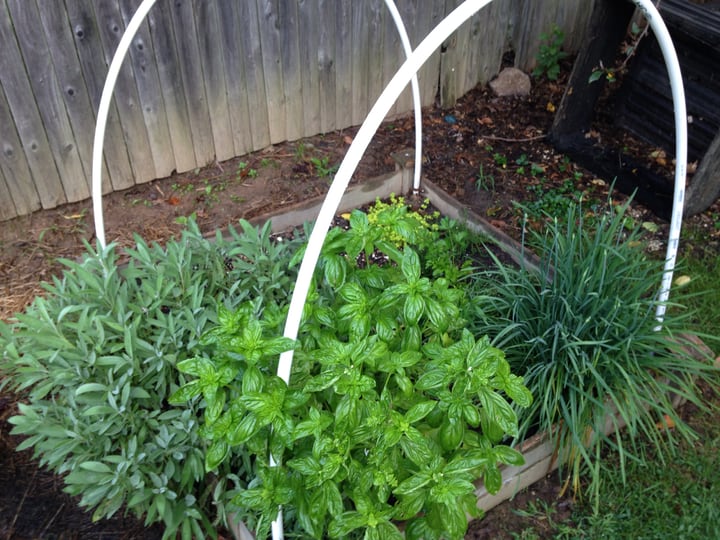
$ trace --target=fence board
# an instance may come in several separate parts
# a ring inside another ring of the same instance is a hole
[[[368,71],[366,79],[367,89],[367,111],[373,106],[385,87],[384,73],[383,73],[385,49],[384,39],[385,35],[385,26],[394,26],[391,17],[383,0],[370,0],[365,3],[365,11],[368,22],[368,30],[366,35],[368,58]]]
[[[258,0],[258,26],[261,44],[263,69],[267,101],[268,118],[271,144],[275,144],[286,140],[287,129],[286,124],[287,119],[285,110],[286,106],[286,98],[284,92],[280,23],[279,5],[273,0]]]
[[[253,150],[250,128],[250,117],[248,107],[247,89],[245,81],[245,64],[243,59],[245,52],[241,40],[242,29],[239,17],[238,2],[218,2],[219,32],[220,41],[217,45],[216,54],[221,55],[224,63],[224,69],[231,134],[235,155],[242,155]]]
[[[65,6],[80,64],[88,97],[91,103],[93,122],[98,108],[107,68],[98,31],[94,11],[90,0],[83,2],[66,2]],[[104,156],[108,171],[108,176],[103,175],[103,193],[128,188],[134,184],[134,178],[115,100],[110,106],[105,136]],[[91,134],[96,130],[93,126]]]
[[[353,38],[353,31],[352,4],[350,0],[337,0],[335,15],[336,30],[335,35],[336,39],[335,46],[335,78],[337,127],[341,128],[353,125],[353,74],[352,51],[354,47]]]
[[[130,59],[123,65],[109,114],[106,136],[103,191],[118,190],[176,171],[182,172],[285,141],[360,124],[384,87],[402,63],[405,56],[396,29],[383,0],[297,0],[288,3],[282,0],[159,0],[130,47]],[[0,84],[11,131],[2,134],[3,148],[0,194],[8,193],[0,203],[0,216],[29,212],[38,205],[47,208],[87,194],[94,120],[109,63],[124,28],[142,0],[6,0],[0,3]],[[445,107],[480,82],[485,82],[497,73],[507,45],[514,49],[517,67],[532,69],[541,35],[556,24],[564,29],[567,49],[577,48],[586,27],[588,0],[494,0],[436,51],[418,73],[423,107],[433,104],[439,94]],[[413,46],[417,46],[460,0],[403,0],[399,7]],[[390,115],[411,112],[413,104],[409,86],[390,110]],[[39,18],[44,32],[37,32]]]
[[[0,157],[0,168],[7,191],[0,199],[0,212],[5,220],[18,215],[23,215],[31,213],[41,207],[40,199],[32,179],[32,175],[19,137],[14,127],[14,123],[6,97],[2,87],[0,87],[0,127],[0,146],[2,150]]]
[[[5,8],[0,13],[0,74],[0,78],[12,116],[20,138],[22,148],[26,155],[30,170],[34,178],[41,179],[36,185],[43,208],[51,208],[67,202],[60,177],[54,162],[49,142],[45,132],[37,105],[34,99],[27,99],[34,94],[24,68],[24,63],[14,33],[9,11]],[[20,183],[33,182],[32,177],[15,179]]]
[[[40,18],[35,2],[12,0],[7,4],[12,16],[16,35],[25,63],[32,92],[38,102],[43,104],[39,111],[66,199],[70,203],[88,198],[90,194],[89,185],[85,178],[76,143],[66,112],[61,90],[48,51],[49,47],[42,32],[38,32],[37,24]]]
[[[270,128],[268,108],[268,101],[264,73],[264,68],[260,34],[259,16],[257,3],[252,0],[239,2],[239,8],[242,46],[245,53],[244,61],[245,69],[244,75],[247,92],[250,122],[249,132],[251,136],[253,149],[263,149],[271,144]]]
[[[151,178],[155,171],[155,166],[149,142],[147,130],[142,113],[140,99],[132,67],[130,63],[126,61],[120,70],[117,80],[114,96],[127,147],[135,183]],[[105,55],[106,64],[109,65],[116,50],[124,29],[124,23],[117,3],[110,0],[93,0],[98,23],[98,30]]]
[[[161,177],[169,175],[176,167],[160,83],[157,66],[155,61],[152,40],[147,19],[139,29],[131,44],[129,51],[129,57],[124,61],[132,63],[139,99],[139,107],[142,112],[145,123],[156,176]],[[127,0],[120,3],[122,17],[126,26],[140,5],[141,0]],[[138,182],[148,181],[139,177]]]
[[[0,205],[0,222],[11,219],[17,215],[18,213],[14,205],[11,195],[4,178],[4,167],[0,166],[0,201],[4,201]]]
[[[80,62],[73,38],[72,30],[65,7],[62,3],[51,2],[43,4],[39,12],[44,34],[47,40],[49,52],[53,63],[64,103],[83,169],[83,179],[89,189],[91,175],[93,139],[95,127],[95,116],[85,83]],[[108,168],[103,160],[102,171],[108,190],[111,190]],[[82,181],[78,178],[73,180]]]
[[[236,155],[234,148],[227,96],[225,72],[222,53],[218,50],[222,42],[217,17],[217,1],[193,0],[194,16],[199,52],[199,60],[198,71],[204,81],[210,124],[214,143],[214,153],[216,161],[223,161]]]
[[[336,10],[337,0],[317,0],[317,16],[322,18],[323,23],[315,33],[318,37],[317,48],[318,76],[318,89],[320,125],[320,132],[325,133],[335,130],[338,126],[336,122],[337,117],[336,108],[336,79],[335,75],[336,63],[335,49],[336,37]],[[306,1],[305,6],[314,4]]]
[[[167,2],[161,1],[155,4],[148,14],[148,20],[162,98],[166,111],[166,117],[169,133],[169,138],[178,172],[183,172],[194,169],[198,162],[195,153],[186,97],[182,79],[180,64],[175,46],[174,31],[170,11],[170,7]]]
[[[173,2],[170,8],[174,29],[175,45],[177,49],[181,76],[186,95],[190,127],[196,159],[196,166],[204,166],[214,161],[215,157],[213,142],[213,136],[204,82],[192,5],[188,2]]]
[[[299,0],[297,7],[297,12],[299,35],[299,64],[301,73],[302,95],[303,129],[307,132],[321,133],[326,131],[321,126],[320,91],[320,28],[316,26],[320,16],[317,2],[305,0]],[[323,20],[327,20],[327,13],[322,13]]]
[[[370,69],[369,60],[369,50],[371,46],[367,38],[369,30],[369,16],[367,2],[352,2],[351,16],[352,20],[352,47],[350,64],[351,68],[352,94],[351,102],[352,114],[352,125],[362,124],[369,109],[367,81]]]
[[[303,123],[303,106],[302,67],[300,61],[297,2],[280,1],[278,22],[283,30],[280,34],[280,45],[282,56],[281,60],[283,84],[285,95],[286,129],[285,140],[297,140],[305,134]]]

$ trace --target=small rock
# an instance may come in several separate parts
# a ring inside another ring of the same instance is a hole
[[[496,95],[500,97],[513,96],[524,96],[529,94],[531,89],[530,77],[522,71],[516,68],[509,67],[502,70],[496,78],[488,84]]]

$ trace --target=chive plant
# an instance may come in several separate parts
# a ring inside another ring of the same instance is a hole
[[[580,204],[569,207],[565,221],[552,220],[544,233],[533,232],[530,240],[541,259],[540,269],[508,266],[496,261],[497,267],[476,271],[470,286],[475,292],[471,311],[475,333],[492,335],[494,344],[505,351],[513,373],[522,375],[535,400],[520,420],[520,441],[535,430],[547,432],[556,446],[560,468],[575,491],[580,489],[582,472],[589,472],[590,490],[597,501],[603,443],[617,448],[622,473],[628,459],[643,458],[634,448],[634,438],[641,434],[653,443],[661,460],[671,456],[678,439],[693,439],[694,433],[677,414],[672,403],[674,395],[704,406],[695,388],[698,378],[716,385],[716,373],[706,352],[684,334],[690,326],[691,313],[683,307],[676,291],[659,332],[655,314],[658,303],[656,294],[662,271],[662,262],[648,258],[643,251],[642,232],[626,215],[627,205],[612,208],[603,216],[592,216],[592,227],[587,224]],[[624,425],[630,434],[629,445],[624,444],[619,432]]]

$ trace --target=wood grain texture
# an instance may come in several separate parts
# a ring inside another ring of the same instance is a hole
[[[216,54],[222,57],[227,98],[228,116],[235,155],[243,155],[253,149],[251,136],[250,115],[248,105],[248,91],[246,83],[244,58],[245,54],[241,36],[242,29],[238,2],[218,2],[218,41],[216,45]]]
[[[263,53],[261,43],[258,6],[256,1],[250,0],[238,3],[241,33],[240,37],[244,53],[244,61],[245,69],[244,73],[247,95],[250,122],[249,129],[253,150],[261,149],[269,146],[271,142],[267,94],[264,71]]]
[[[274,144],[286,140],[287,128],[286,101],[283,79],[282,50],[282,41],[280,21],[280,6],[281,0],[258,0],[258,24],[262,54],[262,61],[266,93],[270,142]]]
[[[181,73],[180,62],[175,45],[174,29],[169,3],[161,1],[156,3],[148,15],[148,20],[162,98],[165,105],[170,142],[173,152],[177,172],[183,172],[191,170],[197,166],[198,160],[195,154],[187,101]]]
[[[18,185],[35,183],[43,208],[51,208],[67,202],[61,179],[55,164],[52,150],[44,128],[38,105],[33,96],[33,90],[25,70],[24,60],[19,48],[9,10],[4,5],[0,10],[0,68],[0,84],[3,88],[10,112],[32,175],[31,177],[15,178]]]
[[[174,41],[178,56],[180,73],[187,103],[189,121],[196,161],[196,166],[203,166],[213,162],[215,158],[214,140],[201,63],[201,58],[195,25],[193,6],[189,1],[172,2],[170,9],[174,30]]]
[[[56,75],[51,56],[48,52],[52,45],[47,42],[43,33],[38,31],[39,12],[34,1],[22,1],[14,0],[7,3],[11,13],[16,36],[23,55],[31,89],[38,105],[38,109],[64,193],[65,199],[69,202],[75,202],[87,198],[90,194],[88,181],[86,180],[73,132],[66,111],[61,88]]]
[[[383,0],[167,0],[155,3],[132,45],[119,77],[106,128],[102,191],[118,190],[176,172],[183,172],[285,141],[360,124],[405,57],[397,31]],[[0,87],[5,93],[6,111],[13,129],[1,135],[11,157],[3,156],[2,175],[10,202],[0,216],[28,212],[40,205],[46,208],[87,196],[95,117],[108,67],[123,31],[142,0],[6,0],[0,3]],[[447,40],[418,72],[423,107],[433,104],[438,96],[446,107],[476,84],[494,77],[508,45],[515,49],[518,66],[530,68],[542,34],[557,24],[565,33],[569,51],[581,44],[588,17],[587,0],[496,0]],[[414,48],[460,0],[403,0],[398,5]],[[409,85],[390,110],[390,116],[413,111],[412,96]]]
[[[224,61],[221,50],[222,42],[217,10],[218,1],[196,0],[193,3],[195,25],[199,50],[199,72],[204,82],[208,112],[214,145],[214,156],[217,161],[223,161],[238,155],[235,151],[229,112]]]
[[[159,177],[167,176],[176,168],[175,157],[173,152],[159,75],[155,59],[149,25],[146,19],[139,29],[131,44],[126,62],[131,64],[137,86],[139,102],[139,107],[142,113],[147,131],[148,139],[155,168],[155,175]],[[127,25],[141,3],[141,0],[125,0],[120,3],[121,14],[125,25]],[[150,179],[140,177],[136,179],[138,183],[145,182]]]
[[[14,123],[4,90],[0,86],[0,126],[4,126],[0,131],[0,172],[2,172],[4,189],[0,198],[0,214],[5,219],[25,215],[41,208],[41,201],[33,180],[31,171],[19,136],[14,127]]]
[[[134,72],[130,63],[125,61],[120,70],[115,87],[114,100],[118,109],[118,113],[133,172],[135,183],[140,179],[150,177],[155,174],[155,166],[143,114]],[[92,0],[98,23],[98,29],[103,46],[106,63],[109,67],[124,30],[124,22],[117,3],[110,0]],[[114,141],[106,140],[105,145],[120,144],[120,141]]]
[[[85,81],[68,14],[62,2],[44,2],[38,4],[42,30],[45,36],[57,79],[59,89],[72,130],[83,171],[83,178],[72,179],[79,182],[83,179],[90,188],[92,164],[93,141],[96,118]],[[111,181],[107,164],[103,160],[102,173],[105,187],[109,192],[112,188]]]
[[[104,55],[92,2],[88,0],[82,1],[68,1],[65,5],[70,28],[77,53],[88,98],[91,104],[91,109],[88,113],[95,120],[108,68]],[[135,181],[129,158],[128,151],[116,104],[113,99],[110,106],[105,131],[104,157],[108,172],[107,176],[103,174],[103,193],[125,189],[134,185]],[[94,137],[95,126],[91,132]]]

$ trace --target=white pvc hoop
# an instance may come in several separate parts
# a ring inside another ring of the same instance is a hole
[[[133,39],[139,30],[140,26],[157,0],[143,0],[131,19],[122,36],[109,67],[98,108],[93,146],[91,178],[91,185],[94,222],[96,237],[103,249],[106,245],[106,241],[102,200],[102,161],[107,120],[110,106],[119,73]],[[413,186],[415,191],[419,189],[421,172],[422,140],[421,102],[417,75],[414,74],[411,82],[414,106],[416,139],[415,144],[415,165]],[[393,0],[385,0],[386,6],[390,12],[399,34],[406,56],[411,55],[412,49],[406,29],[399,12]]]
[[[376,102],[354,139],[331,185],[310,236],[291,301],[284,336],[295,340],[310,284],[324,240],[341,199],[360,160],[385,115],[408,82],[440,44],[464,22],[493,0],[467,0],[446,17],[422,42],[398,71]],[[644,13],[661,45],[669,75],[673,95],[676,131],[676,157],[675,190],[671,225],[665,267],[659,295],[660,302],[656,314],[658,321],[662,322],[669,293],[678,248],[684,198],[687,152],[687,119],[683,85],[677,56],[668,31],[659,13],[650,0],[633,0]],[[293,356],[293,350],[281,353],[277,375],[289,382]]]
[[[314,271],[326,236],[341,199],[358,164],[380,124],[399,95],[434,51],[463,23],[493,0],[466,0],[441,21],[409,56],[386,87],[369,113],[353,141],[331,185],[310,236],[291,301],[283,336],[295,340]],[[660,45],[669,75],[673,98],[676,135],[676,164],[673,206],[665,266],[659,296],[660,303],[656,315],[657,321],[662,322],[671,285],[681,230],[685,188],[687,153],[687,116],[683,84],[678,59],[668,31],[658,11],[650,0],[632,0],[646,17]],[[102,211],[102,160],[105,129],[110,103],[119,71],[134,36],[155,0],[143,0],[124,33],[111,63],[99,105],[93,149],[92,190],[96,235],[101,246],[105,247],[105,235]],[[289,383],[293,354],[291,350],[281,353],[278,368],[278,376]],[[273,539],[283,539],[281,514],[273,525]]]

